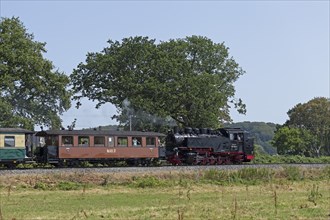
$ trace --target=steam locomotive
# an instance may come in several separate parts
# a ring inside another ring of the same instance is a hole
[[[166,140],[166,157],[169,162],[174,165],[180,165],[184,164],[191,165],[215,165],[248,162],[254,159],[253,150],[254,150],[253,143],[253,139],[249,138],[246,132],[239,128],[222,128],[217,130],[207,129],[199,129],[185,128],[183,132],[176,129],[167,135]]]
[[[175,129],[166,135],[155,132],[123,131],[91,130],[53,130],[34,132],[23,129],[7,128],[0,128],[0,165],[4,165],[8,167],[14,167],[18,164],[31,163],[51,164],[55,166],[78,166],[85,162],[91,163],[112,165],[123,161],[130,166],[151,165],[156,161],[162,160],[173,165],[215,165],[248,162],[254,159],[253,150],[253,139],[247,137],[247,133],[238,128],[224,128],[216,130],[206,129],[197,129],[187,128],[183,130]]]

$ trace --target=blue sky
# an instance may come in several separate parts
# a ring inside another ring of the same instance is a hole
[[[217,43],[224,42],[226,46],[230,48],[229,52],[246,72],[235,84],[237,98],[242,98],[247,107],[247,115],[240,115],[234,110],[230,112],[234,122],[247,121],[259,121],[283,124],[287,118],[286,112],[297,104],[306,102],[315,97],[330,97],[329,56],[329,25],[329,16],[330,6],[329,1],[27,1],[0,0],[0,17],[19,17],[29,32],[34,34],[35,40],[47,43],[45,58],[51,60],[56,68],[68,74],[81,62],[85,62],[87,52],[98,52],[107,46],[107,39],[120,40],[125,37],[136,36],[146,36],[161,41],[195,35],[205,36]],[[95,104],[86,100],[78,111],[74,106],[62,116],[64,126],[69,124],[77,117],[77,128],[90,127],[101,125],[116,124],[110,117],[117,112],[112,105],[108,104],[99,109],[94,109]]]

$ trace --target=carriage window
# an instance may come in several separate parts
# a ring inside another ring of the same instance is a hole
[[[132,143],[133,147],[141,147],[142,139],[141,137],[132,137]]]
[[[155,147],[155,142],[156,144],[155,140],[155,137],[146,137],[146,145],[149,147]]]
[[[109,137],[108,140],[109,144],[107,145],[110,147],[114,147],[114,137]]]
[[[51,140],[51,136],[46,136],[45,139],[45,143],[48,145],[52,145]]]
[[[45,141],[47,145],[52,145],[55,146],[53,145],[57,146],[58,144],[58,136],[47,136],[46,138],[45,136]]]
[[[62,144],[66,146],[72,146],[73,144],[73,137],[71,136],[63,136],[62,139]]]
[[[127,137],[118,137],[118,146],[123,146],[127,147],[128,141],[127,142]]]
[[[89,146],[89,137],[87,136],[78,136],[78,145],[81,146],[85,147]]]
[[[15,137],[13,136],[5,136],[5,140],[4,138],[5,145],[3,146],[8,147],[15,147]]]
[[[94,138],[94,142],[95,146],[105,146],[105,137],[103,136],[95,136]]]

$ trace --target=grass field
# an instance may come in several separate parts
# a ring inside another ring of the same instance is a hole
[[[330,182],[327,176],[330,168],[322,170],[303,170],[297,169],[289,171],[285,169],[281,171],[270,171],[254,169],[238,172],[203,171],[198,173],[198,179],[196,173],[144,174],[138,175],[130,174],[117,176],[113,175],[87,174],[20,176],[14,176],[0,177],[0,220],[16,219],[103,219],[243,219],[330,219]],[[244,181],[245,174],[253,175],[261,181]],[[300,177],[297,179],[292,177],[296,175]]]

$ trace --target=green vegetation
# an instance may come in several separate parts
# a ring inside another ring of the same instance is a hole
[[[46,51],[45,46],[47,44],[35,41],[33,34],[28,33],[21,21],[17,18],[1,18],[0,21],[0,107],[0,127],[22,127],[33,130],[35,125],[46,125],[53,128],[60,128],[61,122],[60,115],[71,107],[70,101],[71,93],[66,90],[69,83],[69,77],[55,69],[51,61],[44,58],[43,55]]]
[[[302,104],[300,103],[288,111],[289,120],[282,126],[276,130],[274,138],[272,142],[273,146],[277,147],[279,154],[292,155],[302,155],[314,157],[325,156],[330,156],[330,98],[319,97]]]
[[[289,156],[291,155],[276,155],[270,156],[272,155],[263,154],[265,155],[260,155],[256,156],[252,163],[257,164],[304,164],[313,163],[315,164],[320,163],[324,163],[329,164],[330,162],[330,157],[328,156],[324,156],[316,158],[297,155]]]
[[[276,170],[247,168],[235,171],[214,170],[200,171],[145,173],[126,173],[94,174],[82,173],[31,175],[27,176],[19,175],[0,176],[0,219],[181,219],[287,219],[327,219],[329,214],[330,166],[322,169],[304,169],[296,167],[285,167]]]
[[[109,40],[109,45],[100,52],[88,53],[85,63],[80,63],[71,75],[71,80],[75,98],[78,102],[77,107],[81,104],[79,100],[85,97],[98,102],[97,107],[109,102],[115,105],[122,114],[119,118],[129,124],[129,116],[133,114],[123,111],[128,104],[131,109],[144,111],[149,114],[156,115],[163,118],[171,118],[180,125],[192,127],[211,127],[216,128],[220,126],[220,122],[230,121],[229,109],[231,105],[241,113],[245,113],[245,106],[240,99],[235,98],[235,92],[234,83],[244,72],[235,60],[229,54],[229,48],[222,43],[215,43],[206,37],[198,36],[192,36],[181,39],[173,39],[156,43],[156,40],[146,37],[139,36],[135,37],[124,38],[121,42]]]
[[[304,164],[311,163],[325,163],[330,164],[330,156],[312,157],[308,157],[301,155],[269,155],[268,153],[264,152],[262,147],[256,144],[255,149],[255,159],[250,163],[259,164],[295,164],[306,163]]]

